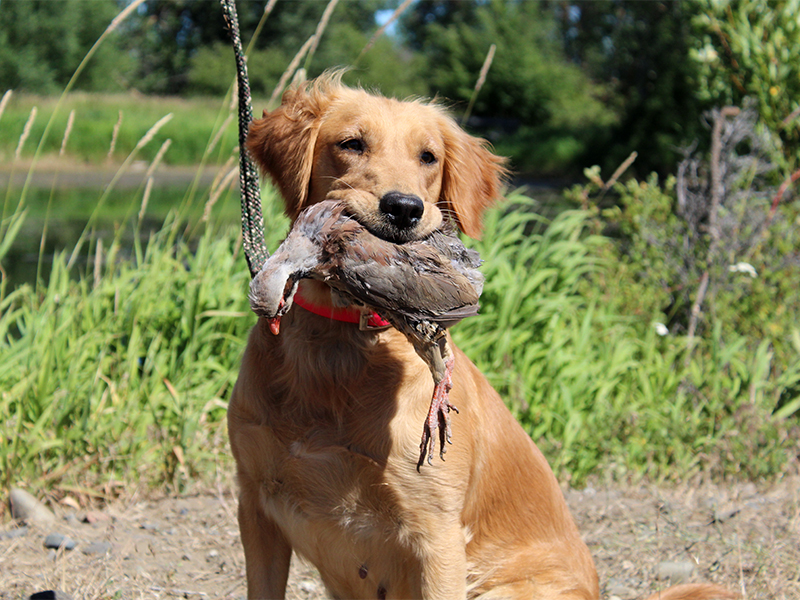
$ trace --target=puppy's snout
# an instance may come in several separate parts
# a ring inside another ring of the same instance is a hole
[[[410,229],[418,224],[423,215],[424,209],[424,204],[421,198],[415,195],[403,194],[399,192],[389,192],[382,197],[379,204],[380,211],[386,216],[387,220],[399,230]]]

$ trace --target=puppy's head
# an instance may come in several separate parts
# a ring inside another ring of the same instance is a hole
[[[480,236],[482,212],[499,196],[501,180],[505,173],[504,160],[490,152],[483,141],[468,135],[438,106],[418,101],[398,101],[343,86],[338,75],[333,73],[285,92],[281,106],[252,123],[246,145],[251,155],[272,178],[283,196],[289,216],[294,219],[304,207],[325,199],[341,200],[348,212],[377,236],[397,243],[422,238],[442,225],[443,213],[455,220],[460,229],[472,237]]]

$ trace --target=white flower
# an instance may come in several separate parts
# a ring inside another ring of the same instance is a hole
[[[740,262],[728,267],[729,272],[734,272],[745,273],[753,277],[757,277],[757,273],[754,267],[750,264],[746,262]]]
[[[669,334],[669,330],[666,325],[660,322],[656,322],[652,325],[654,325],[656,332],[659,336],[665,336]]]
[[[695,52],[695,57],[699,62],[704,63],[712,63],[718,58],[718,54],[715,49],[708,45],[706,45],[701,49]]]

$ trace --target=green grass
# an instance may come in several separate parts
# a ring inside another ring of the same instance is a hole
[[[173,213],[147,243],[122,244],[120,235],[100,249],[89,240],[84,266],[67,268],[68,254],[56,256],[47,284],[18,286],[0,301],[0,411],[6,416],[0,429],[1,485],[98,486],[109,480],[140,481],[176,489],[230,467],[225,432],[225,409],[248,331],[256,319],[247,306],[248,275],[236,227],[208,224],[190,244],[182,216]],[[548,223],[534,214],[530,200],[515,195],[508,206],[488,213],[484,241],[475,244],[484,258],[487,278],[480,315],[459,324],[454,337],[494,384],[561,477],[577,484],[597,474],[626,478],[684,478],[700,472],[754,478],[776,476],[785,467],[792,444],[785,435],[790,421],[772,416],[779,395],[800,380],[800,367],[773,376],[767,344],[751,354],[745,339],[722,346],[712,336],[697,349],[685,368],[683,339],[657,336],[650,320],[614,314],[583,284],[608,270],[596,251],[609,241],[587,232],[587,214],[569,210]],[[287,226],[273,195],[264,201],[270,248],[274,248]],[[231,194],[223,202],[236,203]]]
[[[0,277],[0,487],[25,484],[35,488],[79,485],[100,488],[107,481],[141,482],[181,490],[191,481],[213,477],[221,462],[229,470],[224,414],[248,331],[256,319],[247,306],[248,275],[237,226],[228,223],[239,202],[229,190],[219,197],[208,221],[200,219],[214,192],[194,182],[177,191],[154,190],[143,213],[145,178],[139,188],[121,191],[110,185],[101,192],[73,192],[10,186],[5,190],[0,225],[0,266],[6,265],[15,238],[58,240],[55,231],[71,222],[80,229],[79,242],[57,252],[49,265],[41,254],[31,282],[11,286],[4,268]],[[770,340],[727,331],[714,314],[688,360],[685,338],[657,335],[652,324],[662,316],[656,309],[630,314],[607,291],[633,289],[637,277],[609,261],[611,240],[592,233],[590,214],[577,211],[549,211],[552,221],[536,215],[533,202],[518,193],[487,215],[483,241],[474,243],[483,257],[486,277],[481,314],[458,325],[453,337],[496,387],[562,479],[580,483],[594,475],[623,478],[682,479],[701,473],[722,477],[770,478],[782,474],[797,452],[797,417],[800,412],[800,330],[793,329],[778,360]],[[58,153],[71,109],[76,113],[65,154],[94,164],[106,161],[120,110],[123,115],[111,161],[122,175],[135,160],[153,161],[167,139],[173,140],[163,159],[166,163],[217,165],[223,172],[237,140],[232,108],[225,101],[69,94],[54,121],[40,158]],[[34,153],[57,100],[15,94],[0,119],[0,162],[19,172]],[[274,249],[287,226],[274,192],[267,192],[264,204],[269,246]],[[33,106],[39,110],[20,161],[13,156]],[[173,117],[146,143],[146,133],[169,113]],[[92,205],[89,220],[70,219],[82,206]],[[148,220],[164,223],[147,236]],[[29,224],[43,217],[41,231]],[[603,283],[617,277],[616,288]]]
[[[60,151],[61,139],[70,111],[75,109],[75,124],[67,146],[67,155],[75,159],[99,165],[107,160],[116,125],[122,115],[112,160],[120,161],[131,152],[138,140],[161,118],[171,113],[173,118],[156,135],[154,142],[142,151],[140,159],[152,160],[162,142],[169,138],[173,145],[164,160],[170,164],[194,165],[200,163],[212,137],[229,112],[229,104],[222,99],[198,98],[155,97],[132,94],[102,94],[74,93],[67,96],[53,123],[53,131],[60,133],[49,135],[43,147],[44,155],[55,155]],[[59,98],[28,95],[14,93],[0,120],[0,164],[12,162],[19,139],[33,107],[37,107],[37,114],[29,137],[38,142]],[[217,145],[217,151],[227,156],[237,143],[236,121],[232,118],[225,128],[224,134]],[[31,158],[36,147],[34,143],[28,143],[22,153],[22,158]]]
[[[4,486],[25,482],[35,485],[96,484],[109,480],[139,480],[179,488],[190,479],[213,473],[220,453],[226,454],[224,420],[227,398],[235,378],[247,330],[255,320],[245,299],[249,281],[236,227],[208,225],[190,246],[184,236],[185,220],[173,213],[146,244],[121,245],[119,234],[110,245],[91,255],[79,272],[67,269],[68,252],[56,255],[47,284],[19,286],[0,301],[0,409],[6,417],[0,430],[0,461]],[[287,227],[274,202],[265,203],[272,247]],[[229,196],[223,200],[236,203],[236,198]]]
[[[718,321],[685,365],[687,342],[682,336],[658,336],[654,324],[661,313],[635,316],[616,312],[617,305],[603,297],[601,279],[617,273],[602,251],[612,241],[589,233],[591,223],[588,213],[566,210],[548,223],[533,213],[530,201],[512,197],[513,212],[493,211],[488,217],[483,241],[475,245],[485,260],[483,269],[487,279],[478,316],[460,324],[453,337],[488,377],[562,478],[580,483],[593,473],[622,478],[683,479],[699,473],[720,477],[768,478],[782,471],[799,448],[788,433],[798,425],[785,398],[796,397],[800,378],[800,328],[794,332],[794,359],[784,364],[774,358],[770,340],[737,336],[722,338]]]

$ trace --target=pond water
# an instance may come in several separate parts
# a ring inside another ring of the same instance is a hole
[[[41,170],[32,174],[25,190],[25,218],[2,264],[11,287],[24,283],[34,283],[40,267],[42,277],[46,279],[54,253],[72,250],[89,223],[93,249],[97,239],[102,239],[106,247],[120,231],[124,244],[132,245],[134,232],[144,197],[145,186],[144,171],[135,169],[119,178],[109,187],[117,171],[100,168],[81,168],[68,171]],[[202,215],[217,173],[211,169],[169,168],[155,174],[139,232],[142,239],[147,239],[152,232],[159,229],[170,211],[180,210],[190,222],[196,222]],[[6,218],[17,209],[28,174],[21,169],[0,168],[0,192]],[[215,222],[238,223],[239,200],[231,197],[234,192],[221,196],[213,211]],[[90,249],[84,246],[82,253],[85,258]],[[6,235],[5,226],[0,232]]]
[[[82,248],[83,264],[93,250],[97,239],[102,239],[106,248],[120,229],[124,245],[132,246],[135,227],[144,197],[145,168],[134,168],[116,180],[110,192],[105,192],[117,173],[113,169],[98,167],[83,167],[67,170],[39,169],[31,176],[25,195],[26,217],[2,263],[11,288],[22,283],[34,283],[40,268],[40,276],[46,280],[54,254],[61,251],[72,251],[91,218],[92,246]],[[219,170],[187,167],[170,167],[157,170],[140,229],[140,236],[145,241],[153,231],[159,229],[170,211],[179,210],[191,222],[196,222],[202,215]],[[513,187],[522,186],[526,193],[536,199],[541,213],[550,218],[564,208],[560,184],[520,179]],[[16,208],[28,175],[26,170],[0,165],[0,199],[4,199],[6,218]],[[226,195],[222,195],[214,206],[213,219],[216,224],[235,224],[239,222],[238,185]]]

